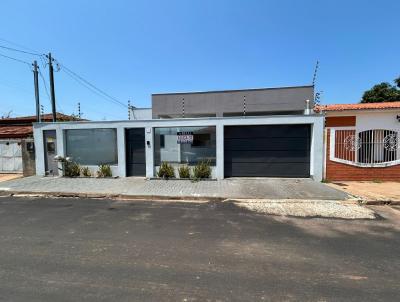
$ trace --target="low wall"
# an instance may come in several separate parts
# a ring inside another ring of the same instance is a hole
[[[326,174],[325,179],[329,181],[371,181],[375,180],[388,181],[400,181],[400,165],[391,166],[387,167],[358,167],[341,163],[336,162],[330,160],[330,150],[329,146],[330,138],[330,129],[327,130],[326,151]]]

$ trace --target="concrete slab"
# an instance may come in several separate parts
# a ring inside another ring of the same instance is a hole
[[[188,180],[147,180],[143,178],[128,178],[108,179],[47,177],[33,176],[25,178],[4,182],[0,184],[0,191],[7,192],[58,193],[69,194],[73,193],[82,194],[108,195],[126,196],[182,198],[247,198],[280,199],[307,199],[330,200],[342,200],[348,197],[346,193],[310,179],[281,179],[277,178],[237,179],[227,179],[219,181],[201,181],[195,182]]]

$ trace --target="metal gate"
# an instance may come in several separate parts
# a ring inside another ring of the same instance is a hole
[[[17,140],[0,140],[0,173],[22,173],[22,160],[21,145],[21,141]]]
[[[126,156],[126,176],[145,176],[146,174],[145,144],[145,128],[133,128],[131,129],[126,129],[125,134]]]
[[[310,177],[310,125],[258,125],[256,126],[226,126],[224,129],[224,169],[225,177]]]

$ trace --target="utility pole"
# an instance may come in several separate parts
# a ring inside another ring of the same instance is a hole
[[[128,120],[131,120],[131,109],[130,100],[128,100]]]
[[[37,122],[41,122],[40,109],[39,89],[38,78],[38,67],[36,59],[33,64],[34,82],[35,95],[36,107],[36,118]]]
[[[55,96],[54,79],[53,61],[51,54],[50,52],[47,57],[48,57],[49,72],[50,84],[51,101],[52,107],[52,116],[53,122],[56,122],[56,103]]]

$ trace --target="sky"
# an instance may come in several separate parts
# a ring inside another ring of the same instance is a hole
[[[151,107],[151,93],[218,90],[307,85],[312,83],[315,64],[319,61],[315,91],[322,91],[321,104],[359,102],[363,92],[379,82],[391,82],[400,75],[400,56],[399,21],[400,1],[341,1],[238,0],[100,1],[76,0],[60,1],[2,0],[0,7],[0,45],[42,53],[50,52],[62,66],[55,76],[57,111],[67,114],[77,113],[77,105],[80,101],[83,117],[94,120],[128,119],[127,108],[116,101],[127,105],[128,100],[137,107]],[[40,57],[0,49],[0,116],[11,112],[12,116],[36,114],[33,84],[33,74],[29,65],[5,58],[1,55],[11,56],[30,63]],[[63,65],[114,98],[101,97],[85,87],[64,70]],[[46,112],[52,111],[42,78],[40,84],[40,98]],[[39,59],[41,71],[48,87],[48,67]]]

